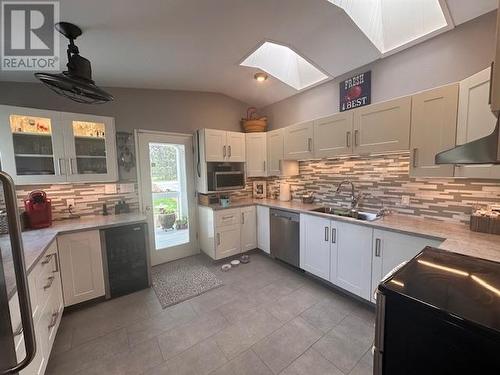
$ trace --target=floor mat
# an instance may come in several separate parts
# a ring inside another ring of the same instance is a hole
[[[161,305],[164,309],[175,304],[182,302],[216,288],[224,284],[207,267],[203,265],[203,260],[197,255],[156,266],[152,268],[152,281],[153,287]]]

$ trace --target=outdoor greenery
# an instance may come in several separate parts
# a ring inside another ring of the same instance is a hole
[[[176,181],[178,176],[177,175],[177,151],[175,147],[170,145],[160,144],[150,144],[151,173],[153,181]]]
[[[153,205],[155,212],[159,210],[159,208],[163,208],[165,211],[170,212],[177,212],[178,208],[177,201],[175,198],[155,198],[153,201]]]

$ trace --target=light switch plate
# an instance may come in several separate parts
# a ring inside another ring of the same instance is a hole
[[[115,184],[105,184],[105,194],[116,194],[117,192],[117,185]]]
[[[409,206],[410,204],[410,196],[402,196],[401,199],[401,205],[404,206]]]

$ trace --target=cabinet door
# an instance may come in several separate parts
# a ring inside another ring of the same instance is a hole
[[[226,138],[226,131],[211,129],[204,129],[204,135],[205,157],[206,161],[210,161],[221,162],[226,160],[227,153]]]
[[[456,138],[456,128],[458,97],[458,84],[454,84],[416,94],[412,98],[410,175],[414,177],[453,177],[454,173],[454,165],[437,165],[434,163],[436,154],[454,147]]]
[[[462,144],[473,141],[491,134],[495,128],[497,120],[492,112],[489,103],[490,77],[491,68],[488,68],[460,82],[458,113],[457,126],[457,144]],[[485,165],[463,165],[455,166],[455,177],[484,178],[500,179],[500,165],[483,164]]]
[[[241,234],[240,223],[235,225],[220,227],[216,229],[216,260],[221,259],[241,253],[241,247],[240,240]]]
[[[105,291],[101,248],[99,231],[87,231],[71,234],[63,235],[58,238],[61,272],[65,306],[68,306],[99,297],[104,295]]]
[[[67,170],[64,157],[64,144],[63,129],[61,125],[61,116],[59,112],[7,106],[0,106],[0,150],[2,158],[2,169],[13,177],[15,183],[19,185],[28,184],[53,183],[66,182],[67,178],[66,174]]]
[[[352,138],[353,126],[353,111],[349,112],[344,112],[322,119],[314,121],[314,153],[315,157],[325,158],[352,154],[353,148]]]
[[[267,147],[266,143],[267,141],[266,133],[249,133],[245,135],[246,139],[246,169],[247,177],[263,177],[267,176]]]
[[[227,160],[233,162],[245,162],[245,133],[235,132],[227,132]]]
[[[424,247],[429,246],[437,247],[442,242],[434,239],[401,234],[394,232],[375,229],[373,237],[372,262],[372,277],[371,298],[374,303],[373,293],[376,289],[379,283],[389,272],[402,263],[411,259],[421,251]]]
[[[312,121],[286,127],[284,130],[284,159],[293,160],[298,160],[313,158],[313,143],[314,127]]]
[[[337,247],[333,249],[331,261],[330,282],[348,291],[365,299],[370,300],[371,288],[371,253],[373,229],[364,226],[342,222],[334,222],[337,229],[336,237]]]
[[[500,12],[497,11],[496,47],[495,58],[493,66],[492,78],[491,93],[491,110],[500,113],[500,25]]]
[[[308,215],[300,215],[300,230],[301,234],[300,261],[301,268],[313,274],[326,280],[330,280],[330,245],[331,241],[330,230],[330,220],[318,216]]]
[[[114,119],[109,117],[96,116],[77,114],[65,113],[61,116],[66,129],[65,142],[66,154],[68,158],[69,171],[68,180],[75,182],[112,182],[118,180],[118,175],[116,141]]]
[[[250,206],[241,208],[241,248],[242,252],[248,251],[257,248],[257,221],[256,210],[255,206]]]
[[[267,132],[267,152],[268,176],[281,176],[282,161],[284,157],[284,142],[283,129],[279,129]]]
[[[257,209],[257,247],[268,254],[270,254],[270,211],[269,207],[257,206],[256,211]]]
[[[411,96],[397,99],[360,108],[354,111],[354,154],[366,154],[405,151],[409,150],[410,134],[411,106]]]

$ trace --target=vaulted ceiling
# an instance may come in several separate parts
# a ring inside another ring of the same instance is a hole
[[[274,41],[291,47],[332,78],[381,58],[380,52],[343,9],[325,0],[144,0],[62,0],[60,4],[61,20],[77,23],[85,32],[77,41],[81,54],[92,61],[94,79],[99,86],[190,90],[222,93],[253,105],[264,106],[295,95],[298,91],[272,77],[260,85],[252,78],[257,69],[239,66],[240,62],[264,41]],[[457,25],[497,8],[497,0],[446,0],[454,24]],[[35,81],[31,72],[0,72],[0,80],[13,81]],[[61,52],[65,51],[66,41],[61,37]],[[62,52],[62,63],[65,58]]]

